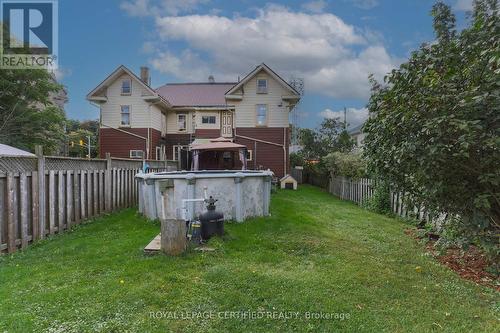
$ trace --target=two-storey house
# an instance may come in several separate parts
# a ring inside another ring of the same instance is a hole
[[[233,149],[223,149],[231,146],[230,142],[235,146],[245,147],[246,165],[249,169],[271,169],[278,177],[287,174],[289,170],[289,114],[300,98],[299,94],[285,81],[265,64],[261,64],[238,82],[217,82],[211,77],[205,83],[178,83],[166,84],[156,89],[151,88],[148,68],[142,67],[140,78],[122,65],[87,95],[87,99],[100,106],[100,151],[102,156],[109,152],[112,156],[119,157],[180,160],[184,169],[192,168],[192,152],[194,148],[204,147],[195,166],[200,169],[237,169],[243,167],[240,159]]]

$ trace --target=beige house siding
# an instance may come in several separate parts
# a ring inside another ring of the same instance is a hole
[[[195,123],[196,129],[220,129],[220,111],[197,111],[195,115]],[[202,121],[202,117],[204,116],[215,116],[216,118],[216,123],[214,124],[203,124]]]
[[[256,127],[256,106],[259,104],[267,104],[267,127],[289,127],[289,103],[282,100],[282,96],[290,95],[290,92],[286,89],[277,81],[266,73],[265,71],[261,71],[243,86],[243,98],[241,101],[229,100],[228,104],[235,104],[235,127]],[[268,83],[268,90],[267,94],[257,94],[257,79],[267,79]],[[242,94],[241,89],[233,95]]]
[[[166,133],[169,134],[180,134],[184,133],[189,134],[194,132],[193,125],[193,120],[192,116],[194,111],[190,111],[186,110],[188,111],[168,111],[166,119],[167,130]],[[180,131],[178,130],[177,119],[177,114],[181,114],[179,113],[186,114],[187,116],[187,130],[185,131]]]
[[[108,87],[106,92],[107,102],[101,104],[101,120],[104,128],[108,126],[115,128],[122,127],[121,122],[121,105],[130,105],[130,127],[135,128],[145,128],[149,127],[159,130],[163,135],[166,131],[165,125],[166,123],[165,118],[160,109],[156,106],[144,101],[143,96],[151,95],[140,83],[126,74],[123,74]],[[121,87],[123,79],[131,79],[131,95],[121,95]]]

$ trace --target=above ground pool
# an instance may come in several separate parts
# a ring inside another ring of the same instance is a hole
[[[196,218],[206,210],[203,200],[205,196],[211,196],[218,200],[216,204],[217,210],[223,212],[225,220],[234,220],[240,222],[250,217],[268,216],[269,212],[272,172],[268,171],[228,171],[182,171],[151,173],[140,173],[135,176],[139,182],[139,212],[148,218],[153,219],[169,218],[191,220]]]

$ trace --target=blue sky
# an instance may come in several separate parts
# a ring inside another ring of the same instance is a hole
[[[421,43],[433,40],[432,21],[429,12],[434,0],[376,0],[288,1],[154,0],[59,0],[59,78],[69,91],[69,102],[66,108],[68,117],[78,119],[98,119],[98,109],[85,101],[85,95],[122,63],[138,74],[140,65],[151,67],[152,86],[157,87],[168,82],[204,82],[211,73],[217,81],[235,81],[239,75],[243,76],[261,62],[265,62],[287,80],[292,76],[301,77],[305,79],[305,95],[300,106],[299,127],[316,127],[323,118],[337,116],[344,107],[348,107],[347,118],[352,127],[358,124],[366,117],[365,106],[369,96],[368,74],[374,73],[378,78],[408,57],[409,53]],[[465,13],[473,0],[448,0],[457,15],[459,28],[465,24]]]

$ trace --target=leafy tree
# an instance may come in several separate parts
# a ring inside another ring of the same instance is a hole
[[[475,5],[470,25],[458,34],[455,28],[455,19],[449,7],[439,0],[432,9],[436,39],[434,44],[423,45],[411,55],[410,59],[385,77],[385,86],[372,79],[372,94],[368,105],[371,116],[363,128],[367,135],[364,142],[364,152],[369,162],[369,169],[401,191],[406,191],[415,202],[437,212],[446,212],[451,216],[460,216],[464,227],[462,231],[477,239],[498,236],[500,229],[500,34],[500,21],[498,13],[498,0],[478,0]]]
[[[348,153],[337,151],[327,155],[323,160],[326,166],[330,172],[333,176],[343,176],[356,179],[361,178],[366,176],[366,162],[359,153]]]
[[[54,153],[64,139],[64,132],[65,116],[62,110],[50,102],[50,95],[57,92],[62,88],[47,71],[40,69],[1,69],[0,74],[0,142],[20,148],[33,151],[35,145],[39,144],[43,146],[46,153]]]

